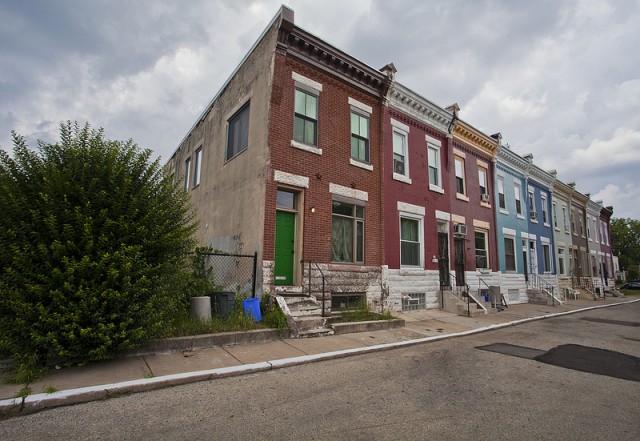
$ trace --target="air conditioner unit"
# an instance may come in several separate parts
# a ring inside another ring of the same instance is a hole
[[[460,235],[465,236],[467,233],[467,226],[462,224],[454,224],[454,234],[456,235]]]
[[[484,202],[489,202],[490,200],[489,194],[483,193],[485,194],[481,194],[481,201]]]
[[[535,211],[531,211],[530,214],[530,219],[533,220],[537,220],[537,212]]]

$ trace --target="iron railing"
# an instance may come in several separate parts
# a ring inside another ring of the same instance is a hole
[[[318,263],[310,261],[306,262],[302,260],[303,264],[307,262],[308,268],[308,295],[311,296],[312,294],[312,267],[315,266],[315,269],[319,271],[321,277],[322,283],[321,294],[322,292],[322,317],[326,317],[325,309],[326,279],[325,275]]]

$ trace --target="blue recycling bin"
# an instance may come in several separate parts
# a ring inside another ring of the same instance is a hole
[[[252,318],[257,322],[259,322],[262,320],[260,308],[260,300],[257,298],[250,298],[252,299],[247,299],[243,301],[243,305],[244,311],[246,316]]]

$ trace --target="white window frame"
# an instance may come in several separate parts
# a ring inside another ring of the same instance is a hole
[[[552,211],[553,223],[554,229],[559,230],[557,214],[557,202],[553,201],[552,204]]]
[[[455,185],[456,197],[464,200],[468,200],[467,195],[466,181],[465,164],[465,158],[454,153],[454,163]],[[462,179],[462,188],[463,192],[461,194],[458,190],[458,179]],[[460,171],[458,168],[458,164],[460,164]]]
[[[558,261],[558,275],[566,275],[566,272],[567,268],[565,264],[565,248],[561,247],[558,247],[557,251]]]
[[[529,209],[529,220],[533,223],[538,223],[538,219],[532,219],[531,217],[531,213],[535,212],[537,216],[537,210],[535,198],[535,190],[529,186],[527,194],[527,205]]]
[[[524,214],[522,210],[523,209],[522,196],[522,187],[520,183],[518,182],[514,182],[514,186],[515,204],[517,217],[521,219],[524,219]],[[519,210],[518,207],[518,201],[519,203]]]
[[[424,207],[414,205],[398,201],[397,203],[398,215],[398,222],[399,242],[398,244],[400,252],[399,257],[401,268],[414,269],[424,269],[424,217],[426,211]],[[402,218],[418,221],[420,260],[419,265],[402,265]]]
[[[476,271],[486,270],[491,270],[489,256],[489,231],[484,229],[476,228],[474,230],[474,241],[473,246],[474,254],[476,257],[475,262],[476,260]],[[486,267],[482,268],[477,266],[477,256],[478,256],[477,252],[478,248],[476,248],[475,235],[479,233],[484,235],[484,248],[486,263]]]
[[[428,176],[429,180],[429,190],[444,194],[444,191],[442,179],[441,154],[441,141],[428,135],[425,135],[425,139],[427,143]],[[431,168],[435,169],[436,178],[438,182],[436,185],[431,182]],[[433,151],[435,156],[435,168],[429,159],[431,150]]]
[[[541,201],[542,217],[544,225],[548,227],[550,226],[550,222],[548,208],[548,202],[546,194],[541,194]]]
[[[497,180],[498,202],[498,207],[500,212],[504,214],[509,214],[507,207],[505,191],[505,180],[504,176],[497,176]],[[504,203],[502,206],[501,202],[501,196]]]
[[[568,221],[567,216],[567,206],[565,205],[562,206],[563,217],[564,229],[565,233],[571,233],[570,230]]]
[[[294,140],[295,133],[292,131],[291,145],[292,147],[318,155],[322,155],[322,149],[319,144],[320,130],[320,96],[324,86],[320,83],[295,72],[292,72],[292,78],[294,81],[294,107],[295,105],[295,91],[296,89],[311,95],[315,95],[317,100],[316,105],[316,134],[315,145],[306,144],[306,143]],[[296,111],[295,113],[295,106],[293,110],[294,124],[295,124]]]
[[[546,274],[547,273],[552,273],[553,271],[553,264],[551,258],[551,247],[549,243],[542,243],[543,259],[544,271],[542,271]]]
[[[505,271],[509,273],[516,273],[518,268],[518,254],[516,246],[516,240],[515,236],[508,235],[504,235],[503,241],[505,261]],[[507,267],[506,250],[506,243],[507,239],[511,241],[513,245],[514,267],[514,269],[510,269]]]
[[[399,181],[409,184],[412,183],[409,172],[409,137],[410,127],[391,118],[392,132],[393,162],[393,179]],[[397,134],[403,137],[404,142],[402,147],[403,153],[404,174],[397,173],[395,169],[395,151],[394,134]]]

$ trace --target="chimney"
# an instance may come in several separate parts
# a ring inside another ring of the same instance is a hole
[[[397,71],[393,63],[389,63],[380,69],[380,71],[386,75],[391,81],[395,80],[395,74]]]
[[[456,103],[454,103],[446,107],[446,111],[447,110],[451,112],[457,117],[460,110],[460,108],[458,104]]]
[[[557,178],[557,170],[553,169],[554,170],[550,170],[547,172],[555,178]]]
[[[523,157],[527,162],[532,163],[533,163],[533,155],[531,152]]]

